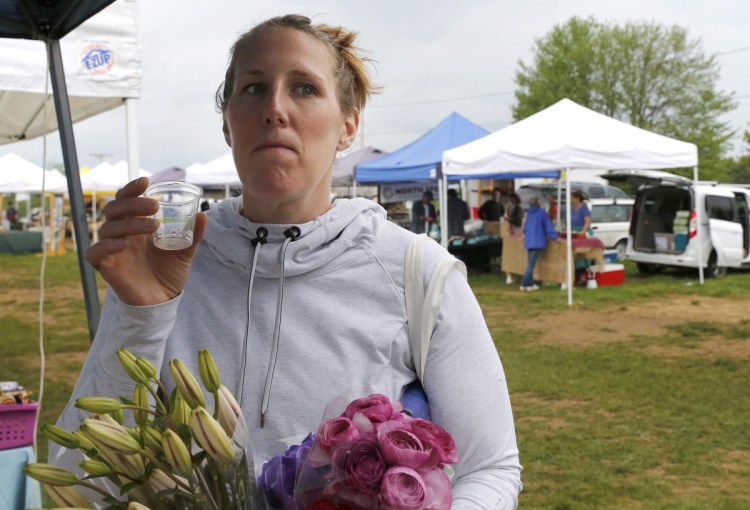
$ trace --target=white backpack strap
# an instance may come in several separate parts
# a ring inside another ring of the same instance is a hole
[[[407,249],[405,260],[405,288],[409,335],[415,367],[419,380],[423,380],[430,340],[435,328],[441,305],[446,278],[455,264],[466,279],[466,269],[463,263],[448,253],[438,263],[432,274],[425,294],[424,287],[423,263],[424,241],[428,237],[422,233],[412,241]]]

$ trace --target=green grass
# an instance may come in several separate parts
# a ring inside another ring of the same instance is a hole
[[[691,351],[710,338],[742,343],[750,339],[750,321],[742,320],[735,325],[690,320],[690,310],[685,310],[685,321],[669,327],[666,336],[629,338],[595,345],[535,342],[540,333],[534,329],[533,317],[567,309],[567,294],[549,286],[531,295],[519,293],[516,286],[508,286],[496,275],[477,275],[470,280],[488,318],[489,325],[505,367],[514,409],[524,485],[519,507],[539,509],[750,509],[750,418],[749,359],[697,356]],[[669,272],[645,279],[627,264],[626,285],[595,290],[574,289],[574,306],[583,319],[590,310],[624,310],[645,302],[669,300],[674,296],[691,296],[691,307],[706,297],[750,297],[750,275],[738,273],[719,280],[709,280],[702,288],[685,273]],[[648,347],[669,347],[677,354],[666,356]],[[500,317],[491,311],[505,309]]]
[[[586,321],[593,313],[612,314],[679,298],[686,302],[683,321],[677,320],[658,336],[618,336],[615,341],[588,343],[538,341],[542,333],[536,317],[570,313],[566,293],[548,284],[534,294],[521,293],[497,274],[471,276],[470,282],[483,308],[505,368],[512,399],[525,486],[519,508],[563,510],[610,509],[750,509],[750,390],[750,356],[704,355],[702,349],[712,341],[741,347],[750,341],[750,318],[731,323],[691,318],[692,307],[703,307],[708,298],[729,296],[750,301],[750,273],[734,273],[699,287],[695,273],[669,271],[650,277],[640,277],[632,264],[626,264],[626,285],[595,290],[574,289],[574,320]],[[53,423],[67,401],[89,344],[86,319],[75,252],[48,259],[46,276],[45,337],[48,366],[41,423]],[[38,393],[38,276],[41,259],[37,256],[0,256],[0,285],[7,290],[0,298],[0,329],[4,354],[0,358],[0,380],[17,380]],[[617,327],[605,322],[597,325],[598,331],[618,335]],[[39,460],[46,460],[46,442],[40,437]]]

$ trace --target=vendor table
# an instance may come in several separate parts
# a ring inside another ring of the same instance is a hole
[[[37,253],[43,251],[43,236],[42,232],[26,231],[6,231],[0,233],[0,252],[19,254]]]
[[[35,462],[34,450],[31,446],[4,450],[0,450],[0,508],[11,510],[22,510],[28,508],[36,508],[41,507],[41,495],[39,483],[29,478],[23,473],[23,469],[27,464]]]
[[[567,283],[566,263],[566,242],[549,241],[546,248],[539,256],[534,272],[534,279],[538,281],[556,282],[562,284]],[[527,252],[524,246],[524,238],[520,235],[514,235],[503,238],[502,272],[521,275],[525,272],[528,261]],[[604,266],[603,255],[605,247],[600,239],[594,237],[583,239],[571,239],[574,259],[581,259],[586,260],[592,265]]]
[[[470,269],[477,269],[486,272],[491,272],[492,268],[492,260],[502,256],[503,242],[498,236],[492,236],[476,241],[469,238],[460,243],[451,243],[448,247],[449,252],[464,263]]]

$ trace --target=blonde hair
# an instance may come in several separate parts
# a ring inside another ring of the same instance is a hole
[[[230,50],[230,61],[225,75],[225,79],[216,92],[216,106],[219,111],[224,112],[233,93],[233,84],[235,76],[235,67],[238,49],[254,35],[268,28],[291,28],[307,33],[323,43],[331,50],[334,60],[337,89],[337,95],[342,112],[349,113],[357,109],[361,112],[372,94],[379,92],[380,88],[373,84],[367,73],[366,64],[374,62],[361,54],[361,49],[354,45],[357,34],[340,26],[331,26],[324,24],[313,24],[309,18],[298,14],[289,14],[282,16],[271,18],[257,25],[240,36]]]

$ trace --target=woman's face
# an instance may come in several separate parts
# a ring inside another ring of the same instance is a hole
[[[356,134],[358,123],[358,112],[342,113],[338,100],[333,56],[327,46],[310,35],[292,28],[267,28],[254,35],[237,49],[233,90],[224,113],[223,132],[232,152],[244,190],[243,214],[255,221],[277,223],[298,223],[310,220],[328,210],[331,173],[336,151],[350,147]]]

